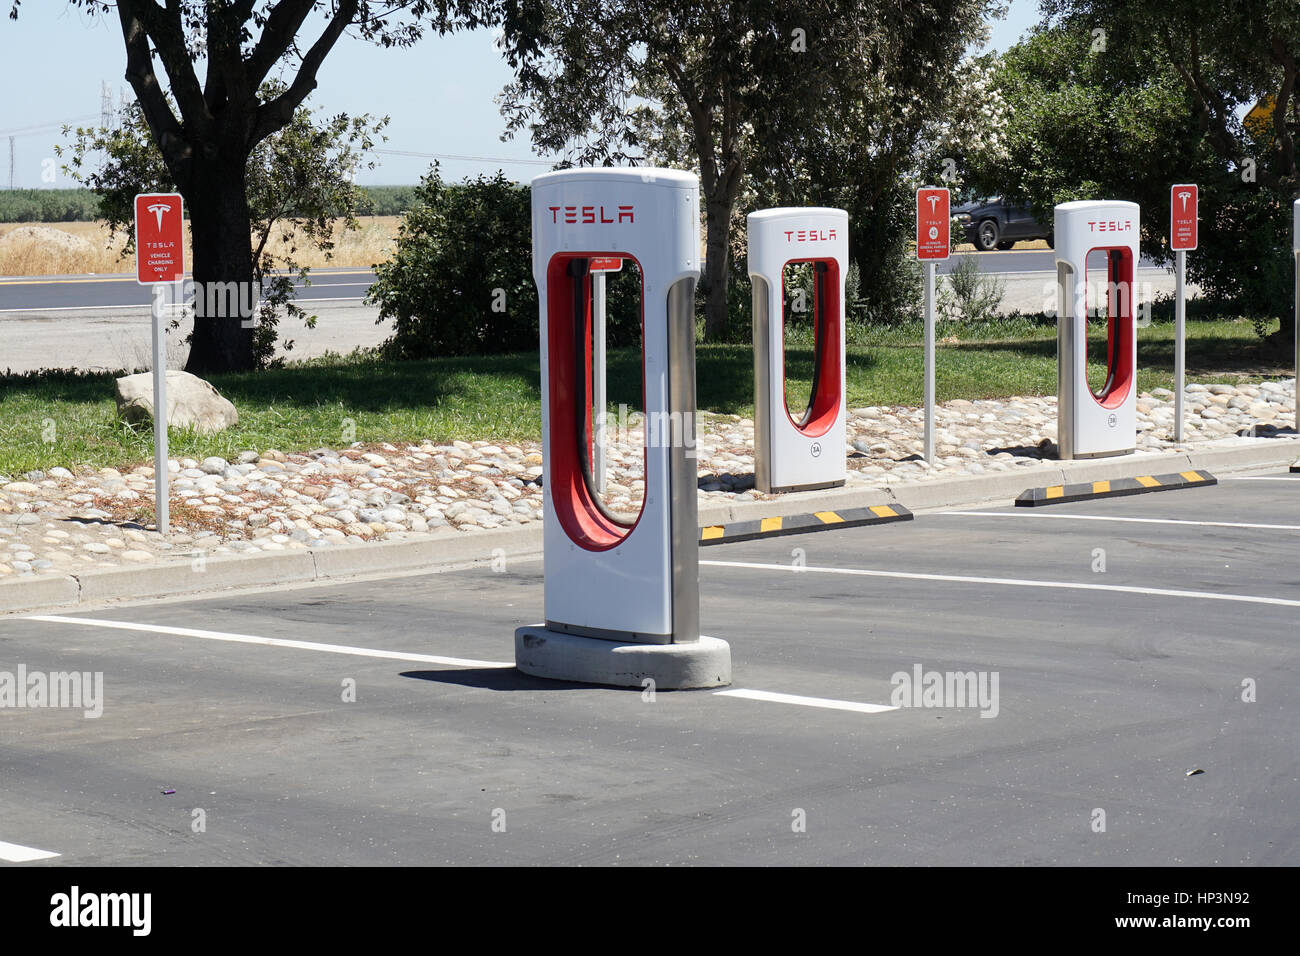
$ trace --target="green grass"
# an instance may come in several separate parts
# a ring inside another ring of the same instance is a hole
[[[213,377],[212,383],[237,406],[241,422],[228,432],[207,436],[172,430],[169,443],[172,456],[231,456],[244,449],[294,451],[360,442],[486,439],[505,442],[539,438],[538,356],[536,354],[387,363],[357,356],[313,361],[274,371]],[[152,429],[132,430],[116,421],[111,373],[46,372],[0,376],[0,475],[58,466],[122,466],[152,460]],[[1025,319],[1008,319],[980,325],[943,324],[937,338],[957,337],[957,342],[940,345],[936,358],[939,401],[1056,393],[1056,343],[1054,326]],[[846,356],[850,405],[916,405],[922,401],[922,337],[919,325],[874,330]],[[1248,321],[1188,322],[1188,380],[1210,383],[1290,376],[1294,372],[1271,359]],[[747,416],[752,414],[752,353],[747,345],[702,345],[697,352],[698,403],[702,410]],[[1173,325],[1159,324],[1139,330],[1139,388],[1171,387],[1173,380]],[[616,413],[620,400],[638,408],[641,389],[638,354],[623,349],[610,352],[609,399]],[[795,333],[786,352],[791,406],[801,408],[811,384],[812,352],[808,338]]]
[[[338,447],[354,441],[373,442],[423,438],[521,440],[537,435],[539,401],[537,356],[527,355],[385,364],[373,360],[318,362],[258,373],[212,376],[211,381],[220,393],[236,405],[240,421],[234,428],[211,436],[171,429],[168,448],[173,457],[230,456],[246,449],[300,451],[322,446]],[[119,465],[152,461],[152,427],[134,430],[117,422],[112,374],[44,373],[0,376],[0,473],[15,475],[34,468]]]

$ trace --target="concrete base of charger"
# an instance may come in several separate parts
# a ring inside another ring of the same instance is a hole
[[[652,679],[657,690],[700,688],[723,686],[731,683],[731,657],[729,644],[722,640],[703,636],[696,642],[669,644],[624,643],[596,638],[578,636],[551,630],[542,625],[518,628],[515,633],[516,666],[523,673],[548,679],[640,688],[646,678]]]

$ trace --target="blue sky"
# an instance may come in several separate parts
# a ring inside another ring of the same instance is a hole
[[[385,149],[479,158],[442,161],[444,177],[455,179],[501,168],[512,178],[526,180],[544,170],[527,140],[500,141],[504,125],[493,99],[511,76],[488,31],[472,31],[445,37],[428,37],[410,50],[384,50],[345,36],[326,61],[310,103],[319,113],[368,113],[391,116]],[[19,188],[75,186],[60,171],[54,184],[42,181],[42,170],[48,170],[61,123],[88,124],[98,122],[102,82],[109,82],[115,102],[121,89],[125,90],[123,45],[115,14],[107,18],[81,13],[59,0],[27,0],[18,21],[0,20],[0,189],[9,186],[9,136],[14,135],[14,185]],[[429,158],[381,155],[379,168],[361,175],[360,182],[376,184],[414,183],[429,168]],[[993,24],[991,48],[1003,51],[1038,19],[1036,0],[1012,0],[1007,19]]]

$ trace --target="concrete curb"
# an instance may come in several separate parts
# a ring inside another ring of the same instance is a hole
[[[306,583],[366,575],[437,568],[492,560],[497,552],[516,558],[541,552],[543,531],[539,521],[536,526],[467,533],[446,529],[419,538],[274,553],[215,557],[180,555],[178,560],[160,564],[80,571],[69,575],[47,575],[0,582],[0,614],[100,604],[115,601],[194,595],[247,588]]]
[[[513,559],[541,553],[544,532],[539,521],[527,527],[470,532],[447,529],[403,540],[195,560],[188,558],[156,565],[80,571],[73,574],[23,577],[0,583],[0,615],[140,599],[206,594],[223,590],[305,583],[392,572],[427,570],[493,560],[497,551]],[[996,501],[1008,504],[1029,487],[1108,480],[1187,470],[1226,472],[1292,466],[1300,449],[1300,440],[1289,438],[1233,439],[1234,444],[1185,452],[1145,453],[1095,461],[1049,462],[1001,473],[919,481],[883,480],[875,485],[786,494],[779,499],[701,506],[698,520],[701,527],[894,503],[912,512],[970,506]]]

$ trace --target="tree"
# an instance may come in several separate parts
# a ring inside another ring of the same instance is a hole
[[[526,128],[539,150],[563,152],[579,165],[614,164],[642,160],[645,144],[638,141],[635,104],[644,97],[667,102],[689,132],[693,160],[700,176],[706,224],[706,264],[701,289],[706,299],[706,337],[717,337],[725,327],[729,237],[733,204],[741,187],[748,150],[748,116],[754,111],[762,77],[774,74],[773,59],[792,62],[779,51],[785,45],[775,19],[782,3],[691,0],[552,0],[531,2],[508,3],[502,44],[517,77],[502,93],[502,113],[507,119],[507,136]]]
[[[1291,0],[1258,0],[1248,5],[1209,0],[1166,0],[1158,5],[1138,0],[1041,0],[1044,13],[1074,27],[1089,30],[1104,52],[1131,60],[1149,56],[1154,48],[1173,69],[1189,96],[1194,119],[1219,157],[1241,171],[1253,164],[1255,177],[1264,188],[1293,193],[1300,186],[1295,141],[1300,120],[1300,5]],[[1266,144],[1258,141],[1246,129],[1238,114],[1265,97],[1272,100],[1273,108]]]
[[[350,118],[342,113],[319,122],[304,104],[289,124],[256,145],[249,156],[246,177],[253,247],[251,252],[253,280],[261,295],[253,337],[254,362],[259,367],[272,363],[281,311],[314,326],[314,318],[294,302],[294,279],[307,280],[309,270],[294,258],[300,243],[316,247],[328,256],[334,245],[335,226],[341,219],[344,229],[357,228],[356,214],[365,210],[368,199],[354,181],[357,170],[375,165],[364,158],[389,120],[373,120],[368,114]],[[100,215],[112,231],[125,234],[124,257],[134,251],[133,196],[145,192],[172,192],[176,188],[138,103],[131,103],[124,111],[116,128],[76,129],[71,147],[56,147],[56,152],[68,156],[65,172],[98,194]],[[195,292],[206,312],[229,308],[224,302],[209,302],[202,287]],[[282,253],[274,254],[270,242],[278,232],[284,242]],[[278,86],[271,83],[263,98],[276,96]],[[105,159],[92,169],[90,161],[99,155]]]
[[[501,97],[510,135],[527,128],[536,145],[579,164],[614,164],[654,157],[698,169],[705,208],[706,261],[701,290],[706,298],[706,337],[724,336],[737,205],[745,191],[783,205],[818,195],[851,208],[858,249],[873,249],[879,224],[889,222],[891,236],[900,236],[894,189],[928,119],[952,82],[952,68],[994,5],[990,0],[934,0],[905,4],[873,0],[615,0],[553,0],[511,5],[504,20],[504,48],[517,77]]]
[[[817,33],[810,32],[807,54],[799,71],[781,82],[801,84],[805,108],[766,113],[755,137],[757,149],[752,163],[757,201],[764,205],[824,205],[847,209],[850,214],[850,258],[859,264],[868,313],[874,322],[920,317],[921,275],[912,251],[916,187],[949,179],[949,163],[963,138],[997,134],[999,116],[989,115],[980,64],[964,58],[967,50],[987,42],[987,20],[1003,15],[1000,6],[988,0],[923,0],[901,4],[858,0],[833,6],[845,8],[841,16],[816,15]]]
[[[249,203],[248,161],[254,147],[287,125],[316,85],[318,70],[345,31],[352,27],[362,38],[387,46],[411,45],[429,28],[444,33],[463,25],[479,26],[483,0],[167,0],[67,0],[72,6],[106,14],[115,8],[126,51],[126,73],[169,176],[184,197],[191,217],[194,281],[199,285],[233,282],[251,289],[255,270],[251,236],[253,224]],[[255,336],[245,296],[235,296],[235,308],[197,314],[187,370],[197,373],[250,369],[256,365]],[[262,91],[278,70],[290,75],[279,92],[264,99]],[[312,16],[324,24],[299,47],[299,37]],[[11,0],[10,17],[17,19],[21,0]],[[195,68],[201,62],[206,65],[202,82]]]
[[[996,81],[1007,101],[1009,118],[1005,149],[997,156],[976,149],[966,156],[972,177],[988,192],[1003,192],[1046,211],[1063,201],[1114,197],[1138,202],[1144,210],[1143,253],[1159,261],[1168,261],[1167,215],[1170,184],[1195,181],[1201,187],[1202,225],[1199,250],[1188,259],[1188,274],[1210,300],[1253,316],[1278,316],[1286,311],[1290,278],[1289,206],[1300,190],[1293,149],[1300,106],[1294,91],[1294,50],[1300,42],[1296,6],[1266,3],[1248,13],[1226,5],[1177,2],[1156,7],[1119,3],[1052,3],[1044,7],[1058,16],[1004,55]],[[1267,124],[1244,123],[1237,117],[1248,106],[1271,95],[1276,106]]]

